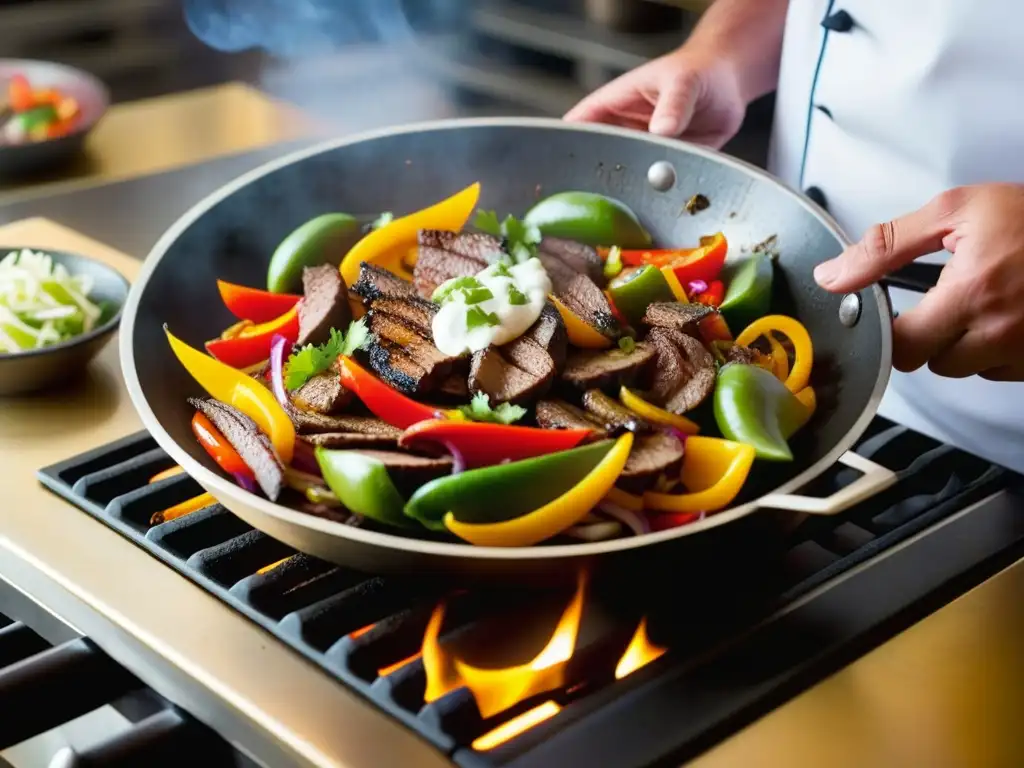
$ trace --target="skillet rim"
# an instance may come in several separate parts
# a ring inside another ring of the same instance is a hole
[[[632,141],[646,141],[668,149],[696,155],[734,168],[769,183],[791,197],[829,230],[844,247],[852,243],[831,216],[785,183],[756,166],[716,150],[675,139],[664,138],[634,130],[599,124],[569,123],[557,118],[490,117],[447,119],[380,128],[322,142],[278,157],[228,182],[191,207],[161,236],[146,258],[123,307],[119,351],[126,388],[145,429],[184,470],[219,500],[225,497],[287,524],[361,544],[432,557],[512,561],[589,558],[660,544],[725,525],[763,508],[757,499],[709,516],[699,522],[663,531],[602,542],[526,547],[481,547],[466,543],[435,542],[365,530],[299,512],[247,491],[194,460],[164,429],[151,408],[138,378],[134,354],[134,330],[139,303],[154,270],[179,237],[211,208],[243,187],[285,166],[332,150],[383,137],[470,128],[515,127],[597,133]],[[875,417],[891,373],[892,345],[892,315],[887,292],[877,283],[869,287],[877,305],[881,334],[881,365],[873,389],[855,423],[832,449],[788,482],[763,495],[793,494],[819,475],[850,450]]]

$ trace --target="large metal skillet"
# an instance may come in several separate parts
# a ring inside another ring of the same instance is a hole
[[[813,283],[812,268],[841,252],[847,241],[837,225],[816,206],[754,167],[707,149],[615,128],[571,125],[553,120],[507,118],[451,121],[401,127],[330,142],[277,160],[238,179],[197,204],[163,236],[147,260],[124,309],[120,354],[128,389],[146,427],[177,462],[230,510],[267,534],[315,556],[368,571],[436,573],[522,578],[550,576],[647,554],[651,548],[678,546],[681,554],[705,549],[712,538],[761,536],[767,520],[778,531],[778,519],[805,514],[834,514],[893,483],[894,473],[848,451],[873,418],[891,371],[892,319],[888,297],[880,285],[848,297],[830,295]],[[166,322],[177,336],[197,346],[232,321],[217,296],[216,279],[261,286],[271,252],[290,231],[313,216],[332,211],[367,213],[414,211],[479,180],[482,184],[481,207],[521,215],[540,195],[575,188],[618,197],[638,212],[659,243],[686,244],[720,228],[736,251],[775,235],[779,254],[773,310],[797,316],[810,331],[815,347],[814,383],[822,401],[814,420],[792,441],[796,460],[790,464],[758,463],[736,505],[688,526],[649,535],[595,543],[503,549],[421,540],[358,529],[295,511],[244,491],[220,473],[191,435],[188,396],[200,394],[196,385],[175,359],[161,330]],[[861,473],[857,479],[829,497],[806,497],[796,492],[838,462]],[[711,208],[694,216],[683,212],[684,203],[697,192],[710,198]]]

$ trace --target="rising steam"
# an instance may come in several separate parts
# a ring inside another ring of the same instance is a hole
[[[276,56],[290,58],[322,54],[353,44],[381,42],[394,43],[413,39],[413,31],[410,20],[428,13],[433,16],[444,15],[456,5],[458,0],[322,0],[184,0],[185,17],[190,28],[197,37],[211,47],[228,53],[250,49],[262,49]]]

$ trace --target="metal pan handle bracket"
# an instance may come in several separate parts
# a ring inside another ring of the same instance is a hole
[[[863,473],[860,478],[827,497],[812,497],[793,494],[770,494],[762,498],[758,503],[759,507],[822,515],[834,515],[840,513],[886,489],[895,483],[897,479],[896,473],[852,451],[848,451],[839,458],[839,463]]]

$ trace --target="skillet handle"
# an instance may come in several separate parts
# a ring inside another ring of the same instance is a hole
[[[912,262],[880,280],[880,284],[886,288],[897,288],[921,293],[925,293],[936,285],[944,265],[928,263]]]
[[[829,496],[823,498],[803,496],[792,494],[769,494],[758,501],[759,508],[770,508],[817,515],[833,515],[838,514],[888,488],[898,480],[895,472],[852,451],[848,451],[839,458],[839,463],[863,473],[857,480]]]

